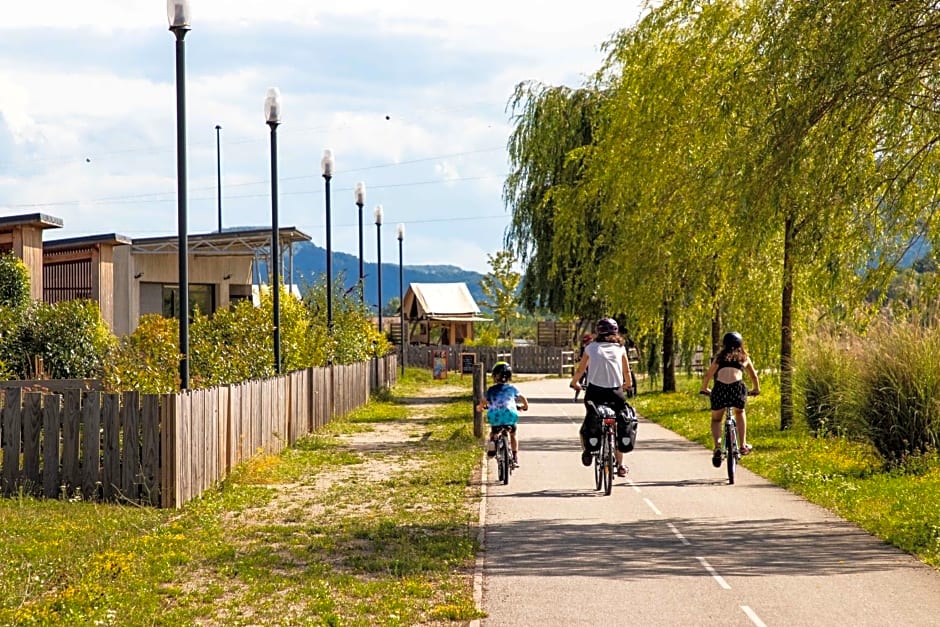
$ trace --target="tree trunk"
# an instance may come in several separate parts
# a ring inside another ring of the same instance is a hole
[[[716,305],[711,323],[711,353],[704,361],[708,363],[715,357],[721,348],[722,331],[721,333],[722,322],[721,318],[720,305]]]
[[[676,392],[675,364],[675,338],[673,318],[670,303],[664,301],[663,311],[663,392]]]
[[[788,217],[785,223],[783,278],[781,309],[780,392],[780,430],[786,430],[792,426],[794,412],[793,399],[792,329],[792,313],[794,281],[792,263],[793,219]]]

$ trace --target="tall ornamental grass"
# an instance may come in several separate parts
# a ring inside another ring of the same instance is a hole
[[[940,329],[897,321],[877,323],[863,336],[846,333],[838,336],[822,331],[809,339],[803,348],[802,366],[798,378],[804,415],[810,429],[817,435],[834,435],[868,439],[888,466],[916,467],[911,458],[937,450],[940,434]]]
[[[865,404],[862,409],[865,413],[872,443],[888,463],[895,464],[904,462],[911,456],[936,450],[940,434],[940,330],[907,323],[877,326],[867,337],[867,349],[862,356],[862,379]]]
[[[868,431],[863,412],[858,411],[861,400],[861,378],[859,354],[861,349],[856,337],[820,331],[804,346],[802,351],[806,357],[802,368],[797,371],[797,389],[802,399],[804,416],[811,432],[817,436],[835,435],[856,439],[866,439]]]

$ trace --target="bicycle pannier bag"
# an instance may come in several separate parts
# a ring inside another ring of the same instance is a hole
[[[617,447],[619,451],[625,453],[630,452],[634,449],[636,441],[638,422],[634,408],[628,404],[625,409],[618,414],[617,427]]]

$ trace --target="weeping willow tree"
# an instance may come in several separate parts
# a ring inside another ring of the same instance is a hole
[[[728,281],[724,268],[735,266],[743,255],[732,231],[722,227],[722,218],[735,202],[734,177],[727,175],[728,164],[717,158],[734,133],[720,111],[722,94],[742,45],[735,27],[736,12],[733,7],[709,7],[691,16],[681,2],[676,6],[664,5],[608,43],[608,57],[596,80],[611,87],[603,118],[608,122],[589,155],[586,194],[606,193],[609,222],[621,246],[604,263],[614,270],[605,276],[605,292],[619,295],[621,304],[632,309],[642,330],[662,338],[663,391],[675,391],[675,350],[680,343],[693,346],[702,343],[723,308],[730,309],[735,294],[722,289]]]
[[[519,258],[525,268],[520,297],[528,310],[542,309],[556,314],[586,318],[597,318],[607,314],[607,304],[596,289],[600,246],[598,218],[600,208],[596,202],[587,202],[573,217],[559,215],[558,198],[581,185],[583,165],[577,151],[593,143],[604,93],[590,88],[574,89],[562,86],[548,86],[534,81],[517,84],[508,106],[515,128],[508,142],[511,171],[504,185],[504,197],[512,212],[512,220],[506,236],[506,247]]]
[[[940,121],[937,104],[938,12],[931,2],[896,3],[872,1],[799,3],[765,0],[754,4],[749,80],[738,84],[741,118],[749,121],[745,142],[735,154],[741,159],[746,183],[744,204],[759,240],[782,240],[780,310],[781,429],[791,426],[793,415],[793,335],[798,326],[797,309],[820,310],[833,317],[864,307],[864,296],[889,277],[905,248],[934,217],[938,177],[936,144]]]
[[[793,335],[814,323],[816,317],[855,319],[868,307],[864,296],[883,285],[914,238],[925,232],[933,238],[940,166],[937,161],[940,20],[935,2],[855,0],[796,3],[779,0],[665,0],[608,43],[609,58],[593,80],[579,90],[540,86],[517,90],[515,104],[523,103],[511,144],[513,174],[505,189],[515,217],[510,237],[535,253],[532,277],[543,281],[541,292],[569,310],[603,294],[605,308],[628,312],[633,328],[663,337],[664,389],[669,390],[670,352],[677,337],[688,342],[733,326],[780,362],[782,429],[793,422]]]

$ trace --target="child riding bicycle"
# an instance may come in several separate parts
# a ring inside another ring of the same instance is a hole
[[[519,418],[519,409],[528,410],[528,401],[510,381],[512,376],[511,366],[507,362],[501,361],[493,365],[492,374],[495,383],[486,390],[484,399],[479,402],[478,411],[486,410],[487,420],[491,426],[490,440],[488,444],[488,455],[493,456],[495,452],[494,439],[503,426],[508,426],[510,430],[510,444],[513,456],[513,465],[518,467],[517,423]]]
[[[740,448],[741,455],[748,455],[753,449],[746,439],[746,420],[745,407],[748,395],[756,396],[761,391],[757,374],[744,345],[743,337],[737,332],[729,332],[724,335],[721,349],[704,375],[701,393],[710,395],[711,403],[711,429],[714,445],[712,463],[716,468],[721,466],[722,457],[721,444],[721,426],[724,412],[727,407],[733,407],[741,443]],[[752,388],[749,392],[743,380],[743,374],[746,371],[752,383]],[[713,379],[713,387],[709,390],[708,383]]]

